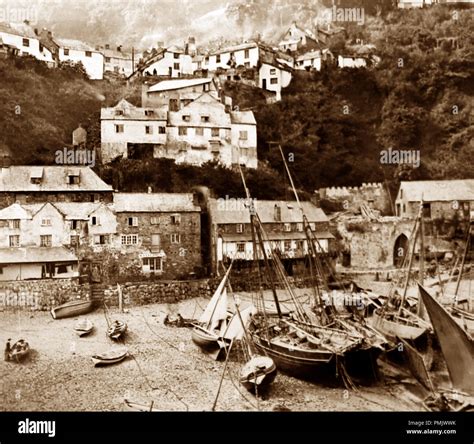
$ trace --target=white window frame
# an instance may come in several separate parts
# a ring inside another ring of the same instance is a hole
[[[130,245],[138,245],[138,239],[139,241],[138,235],[134,234],[128,234],[124,235],[125,234],[121,235],[121,245],[129,246]]]
[[[236,224],[236,233],[240,234],[243,233],[244,229],[244,224],[240,223]]]
[[[134,216],[129,216],[131,217],[127,217],[127,225],[130,227],[138,227],[138,217]]]
[[[45,226],[50,227],[51,225],[51,220],[50,218],[46,218],[41,220],[41,226]]]
[[[40,235],[40,246],[43,247],[52,247],[52,236],[51,234],[47,234],[45,235]]]
[[[20,245],[20,236],[18,235],[10,235],[9,238],[9,246],[12,248],[19,247]],[[15,242],[11,242],[14,240],[15,240]]]
[[[284,231],[287,232],[291,232],[291,223],[284,223]]]
[[[145,273],[162,273],[163,271],[163,258],[161,257],[146,257],[142,258],[142,271]],[[152,271],[150,264],[152,260],[154,264],[154,268]],[[149,262],[146,266],[145,262]]]

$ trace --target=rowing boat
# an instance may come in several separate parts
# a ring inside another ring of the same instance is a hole
[[[128,350],[126,348],[122,349],[113,349],[108,351],[93,355],[92,360],[95,366],[105,365],[109,365],[120,362],[126,358],[128,354]]]
[[[73,300],[75,301],[70,301],[55,308],[51,309],[51,314],[54,319],[59,319],[76,316],[88,313],[92,310],[93,306],[93,302],[89,300]]]
[[[79,321],[78,322],[74,328],[75,332],[77,333],[79,337],[82,337],[87,335],[91,333],[94,327],[93,323],[89,320],[88,319],[84,319]]]

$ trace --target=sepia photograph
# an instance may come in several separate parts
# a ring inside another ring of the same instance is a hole
[[[74,420],[67,413],[91,413],[111,426],[143,419],[146,433],[160,414],[181,413],[180,422],[203,412],[231,412],[244,412],[278,422],[312,413],[305,421],[320,421],[329,429],[332,415],[364,414],[362,424],[387,421],[401,440],[437,437],[445,442],[472,442],[474,434],[465,413],[474,410],[474,0],[0,0],[0,342],[5,354],[0,363],[0,421],[6,420],[5,443],[44,438],[68,442]]]

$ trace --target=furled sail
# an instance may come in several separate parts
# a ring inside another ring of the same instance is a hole
[[[256,311],[254,306],[250,305],[244,309],[240,310],[240,315],[236,312],[231,319],[224,335],[224,338],[231,340],[241,340],[243,337],[251,315]]]

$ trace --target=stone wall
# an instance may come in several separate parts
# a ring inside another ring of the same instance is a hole
[[[18,308],[29,310],[48,310],[55,306],[59,305],[71,300],[80,299],[88,299],[90,295],[90,287],[88,283],[81,284],[79,278],[71,278],[67,279],[46,279],[15,281],[8,281],[0,282],[0,310],[14,310]]]

